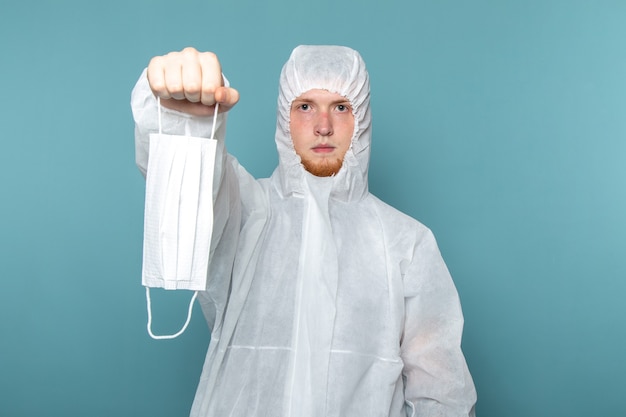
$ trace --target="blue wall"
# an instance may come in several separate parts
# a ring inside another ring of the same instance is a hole
[[[623,416],[626,363],[626,216],[626,2],[621,0],[466,1],[454,0],[331,1],[305,2],[214,1],[2,1],[0,8],[1,141],[0,162],[0,416],[184,416],[188,413],[210,334],[197,307],[190,330],[175,341],[153,341],[146,335],[144,293],[140,283],[144,181],[135,168],[129,94],[137,76],[151,56],[189,45],[217,52],[233,85],[241,91],[242,100],[230,115],[229,148],[254,175],[269,176],[276,162],[273,137],[278,71],[292,48],[300,43],[343,43],[360,50],[368,64],[373,84],[374,138],[370,188],[375,194],[433,228],[461,294],[466,317],[464,349],[479,392],[478,414],[482,417]],[[155,296],[156,330],[169,331],[180,324],[188,294],[168,294]]]

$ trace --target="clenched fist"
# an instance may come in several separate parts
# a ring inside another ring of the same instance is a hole
[[[213,115],[216,102],[219,103],[219,112],[226,112],[238,102],[239,94],[237,90],[224,86],[220,62],[215,54],[210,52],[200,52],[193,48],[189,47],[179,52],[171,52],[165,55],[152,58],[148,67],[147,74],[150,87],[155,95],[161,98],[161,104],[165,107],[198,116],[208,116]]]

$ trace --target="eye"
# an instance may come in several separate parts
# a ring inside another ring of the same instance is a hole
[[[311,103],[299,100],[297,100],[292,103],[291,107],[291,111],[308,112],[312,111],[312,108]]]
[[[338,104],[336,108],[338,112],[346,112],[350,110],[349,106],[344,104]]]

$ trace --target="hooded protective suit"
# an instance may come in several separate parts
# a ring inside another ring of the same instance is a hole
[[[191,415],[196,416],[382,417],[417,416],[474,416],[475,390],[460,347],[463,321],[458,295],[429,228],[389,206],[368,192],[367,179],[371,133],[368,74],[359,53],[348,48],[333,46],[300,46],[294,50],[280,76],[276,138],[280,165],[269,179],[254,180],[224,148],[225,114],[218,117],[217,135],[219,139],[214,186],[214,224],[207,290],[199,298],[213,333]],[[345,96],[352,103],[355,122],[352,144],[337,175],[321,179],[306,172],[294,150],[289,130],[290,107],[294,98],[311,89],[323,89]],[[145,175],[148,156],[148,134],[156,130],[156,102],[143,75],[135,88],[132,101],[136,127],[137,164]],[[196,118],[166,109],[162,124],[166,133],[209,137],[211,118]]]

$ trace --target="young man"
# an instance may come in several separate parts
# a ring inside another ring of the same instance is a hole
[[[148,164],[149,134],[157,130],[157,95],[163,104],[162,132],[209,138],[216,101],[219,105],[216,130],[218,139],[213,192],[214,219],[207,288],[199,297],[213,334],[192,410],[191,416],[391,417],[408,416],[474,416],[475,389],[460,348],[463,319],[457,292],[430,231],[420,223],[390,207],[369,193],[367,179],[371,134],[368,75],[362,57],[350,48],[334,46],[300,46],[293,51],[280,76],[276,141],[280,163],[270,179],[255,180],[226,151],[224,143],[226,111],[236,104],[240,94],[225,84],[217,56],[190,48],[153,59],[133,92],[133,108],[136,124],[137,163],[145,175]]]

